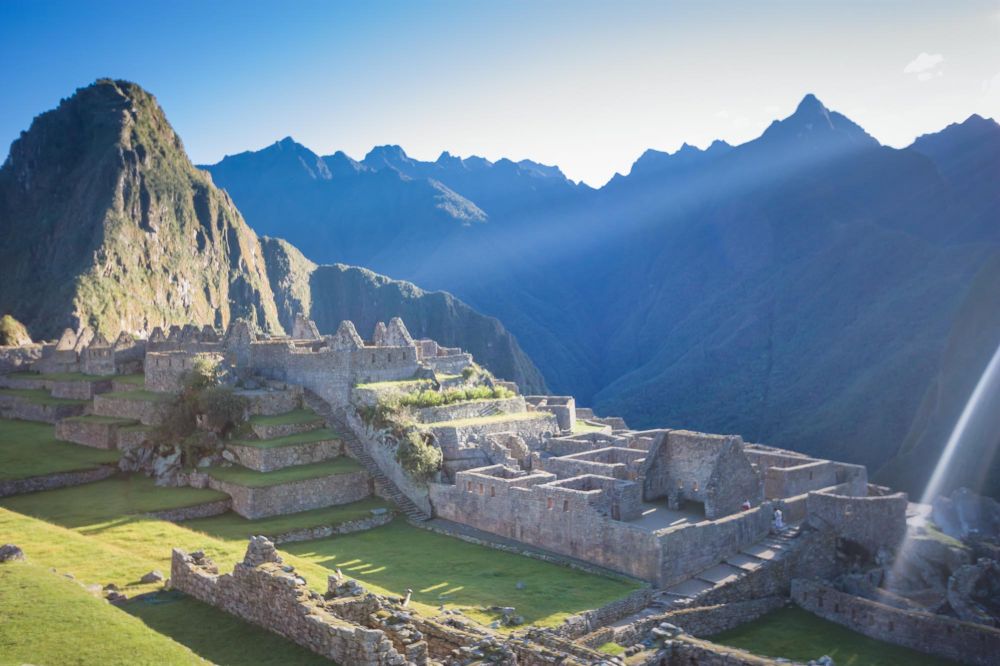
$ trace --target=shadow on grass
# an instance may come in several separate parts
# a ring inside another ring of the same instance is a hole
[[[152,629],[186,646],[203,658],[220,666],[251,664],[264,666],[295,665],[330,665],[331,662],[283,638],[208,605],[175,591],[169,591],[140,597],[121,606],[124,611],[140,619]]]

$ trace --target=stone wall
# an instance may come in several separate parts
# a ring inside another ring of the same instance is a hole
[[[769,532],[772,519],[772,508],[768,502],[761,506],[716,520],[684,525],[657,534],[662,554],[662,562],[658,577],[658,584],[668,586],[682,581],[693,573],[716,564],[726,557],[762,539]]]
[[[234,511],[245,518],[254,519],[287,514],[357,501],[371,495],[372,491],[371,479],[366,471],[345,473],[270,486],[260,487],[241,486],[209,477],[209,487],[230,495]]]
[[[577,414],[575,399],[571,396],[551,396],[544,395],[540,396],[527,396],[526,401],[536,409],[549,412],[556,416],[559,428],[564,431],[570,431],[576,426]]]
[[[178,392],[183,386],[184,376],[193,369],[198,362],[203,360],[214,363],[222,362],[222,356],[217,353],[202,353],[182,351],[158,351],[146,353],[144,362],[145,382],[146,389],[159,392]]]
[[[525,400],[520,396],[505,399],[489,399],[466,401],[443,406],[422,408],[415,411],[419,422],[428,423],[481,417],[484,413],[495,414],[505,414],[522,413],[526,411]]]
[[[55,424],[55,434],[56,438],[64,441],[71,442],[94,448],[107,449],[116,449],[118,441],[118,431],[122,424],[118,423],[108,423],[90,420],[85,417],[72,417],[67,419],[63,419]]]
[[[438,516],[527,544],[572,557],[648,581],[655,581],[659,578],[660,558],[660,544],[653,534],[616,520],[601,511],[604,502],[590,491],[581,491],[542,484],[555,480],[551,474],[538,473],[516,478],[505,478],[479,474],[472,470],[456,474],[456,484],[430,484],[430,499]]]
[[[54,424],[62,419],[82,414],[86,408],[86,403],[46,404],[39,404],[18,396],[0,395],[0,418],[41,422]]]
[[[605,631],[600,631],[586,637],[582,641],[594,648],[608,641],[613,641],[624,646],[632,645],[645,639],[652,628],[664,622],[677,626],[692,636],[706,637],[732,629],[757,619],[787,604],[787,597],[779,596],[768,596],[763,598],[690,608],[684,608],[648,616],[630,624],[619,627],[607,627]]]
[[[790,497],[803,494],[809,491],[822,489],[836,484],[836,472],[833,463],[828,461],[811,461],[787,467],[770,466],[766,471],[764,477],[764,496],[770,499]]]
[[[505,421],[485,421],[456,426],[436,426],[432,428],[436,441],[447,457],[453,452],[464,447],[470,439],[484,438],[488,435],[514,431],[533,448],[538,447],[545,436],[558,432],[558,426],[554,416],[548,414],[528,413],[521,419]]]
[[[94,395],[107,392],[112,389],[112,381],[110,378],[106,380],[82,381],[52,381],[50,388],[52,397],[81,400],[88,400],[92,399]]]
[[[169,403],[160,401],[111,396],[104,394],[94,396],[93,407],[94,413],[99,415],[139,421],[144,425],[160,425],[169,407]]]
[[[657,662],[661,666],[794,666],[799,663],[784,659],[779,660],[758,656],[746,651],[716,644],[701,639],[690,637],[682,637],[681,639],[672,641],[669,647],[667,657]]]
[[[152,517],[163,520],[177,522],[220,515],[230,510],[232,506],[231,498],[225,498],[214,501],[191,506],[153,512],[146,514]]]
[[[906,530],[906,511],[908,499],[905,493],[874,497],[855,497],[828,493],[810,492],[807,499],[807,512],[811,523],[832,528],[839,536],[861,545],[874,555],[880,547],[897,548],[904,538]]]
[[[65,472],[19,479],[0,480],[0,497],[55,489],[65,487],[90,483],[108,478],[117,472],[117,467],[113,465],[103,465],[92,470]]]
[[[281,544],[302,541],[308,541],[325,538],[332,536],[370,530],[388,524],[396,517],[392,511],[386,511],[385,513],[375,514],[365,518],[343,522],[333,525],[325,525],[293,530],[273,535],[265,535],[276,544]]]
[[[286,389],[281,390],[261,389],[236,391],[236,394],[241,396],[247,400],[247,413],[252,416],[257,415],[271,416],[285,413],[299,409],[302,403],[302,388],[291,386]]]
[[[407,659],[398,653],[384,632],[363,627],[340,618],[327,610],[318,594],[309,591],[304,581],[292,571],[285,571],[276,555],[271,561],[256,563],[249,557],[236,565],[232,574],[220,575],[210,561],[188,555],[174,548],[171,565],[171,586],[186,594],[282,636],[340,664],[363,664],[373,666],[403,666]]]
[[[250,445],[243,445],[233,442],[226,446],[233,453],[240,465],[261,472],[268,472],[292,466],[315,463],[337,457],[343,453],[342,443],[336,439],[330,439],[310,443],[273,447],[258,447]]]
[[[798,579],[792,582],[791,598],[801,607],[823,618],[875,639],[968,664],[987,666],[995,663],[1000,651],[1000,630],[982,625],[964,622],[943,616],[914,611],[903,610],[844,593],[816,581]]]
[[[4,346],[0,347],[0,373],[4,374],[9,373],[27,370],[30,365],[42,358],[44,351],[44,347],[41,343],[21,346]]]
[[[647,588],[634,591],[622,599],[616,600],[598,608],[586,611],[566,619],[563,624],[554,630],[557,634],[569,638],[576,638],[592,632],[600,627],[604,627],[621,619],[637,613],[645,608],[651,603],[653,596],[652,590]],[[598,645],[588,645],[588,647],[598,647]]]

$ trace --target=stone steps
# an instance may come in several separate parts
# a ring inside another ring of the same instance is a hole
[[[780,534],[767,536],[737,553],[725,558],[721,563],[714,565],[695,574],[687,579],[660,592],[655,597],[654,605],[661,611],[695,605],[700,597],[720,587],[734,583],[769,563],[783,552],[795,546],[795,540],[801,532],[801,526],[790,526]],[[630,622],[639,618],[629,618]]]
[[[304,396],[305,403],[324,419],[329,427],[341,434],[345,448],[367,471],[372,478],[378,494],[392,501],[411,521],[420,522],[427,521],[430,517],[415,504],[382,472],[377,462],[368,454],[364,445],[353,433],[348,425],[344,423],[338,418],[329,404],[314,394],[307,391]]]

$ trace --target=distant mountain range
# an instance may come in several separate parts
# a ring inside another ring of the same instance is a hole
[[[773,122],[759,138],[736,147],[718,141],[703,150],[686,145],[674,153],[647,150],[625,174],[597,190],[568,181],[558,168],[527,161],[461,159],[444,152],[435,162],[414,161],[398,146],[378,147],[358,162],[339,152],[323,158],[290,139],[205,166],[258,232],[288,239],[314,261],[354,263],[431,288],[448,290],[507,325],[538,365],[552,391],[570,393],[604,413],[622,415],[634,426],[671,426],[742,434],[744,438],[868,464],[879,477],[918,492],[934,464],[947,433],[1000,338],[997,298],[1000,286],[1000,125],[976,115],[899,150],[883,146],[856,124],[808,94],[790,117]],[[989,477],[988,491],[1000,495],[1000,461],[988,457],[997,441],[985,441],[965,456],[955,483]]]
[[[483,316],[449,294],[426,292],[412,285],[349,266],[317,266],[284,241],[257,238],[227,194],[216,187],[209,175],[193,166],[154,97],[133,83],[105,79],[80,90],[51,111],[41,114],[13,144],[0,172],[0,315],[10,314],[25,324],[35,339],[52,339],[66,327],[92,326],[111,340],[121,332],[148,333],[153,327],[189,323],[225,326],[236,317],[248,318],[269,334],[287,331],[298,312],[315,319],[321,331],[332,333],[343,318],[355,321],[363,335],[369,335],[376,322],[401,315],[412,333],[469,350],[488,368],[535,391],[545,389],[541,374],[497,319]],[[430,193],[454,216],[466,205],[472,218],[483,215],[442,187],[410,180],[415,199]],[[301,162],[298,168],[313,170],[317,178],[332,176],[325,162]],[[274,170],[262,176],[259,186],[279,177],[282,165],[275,161]],[[335,159],[332,173],[340,173]]]

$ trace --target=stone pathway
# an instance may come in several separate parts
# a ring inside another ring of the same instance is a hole
[[[708,593],[721,587],[735,583],[750,573],[767,565],[788,550],[796,546],[796,540],[801,533],[801,525],[791,525],[779,534],[770,534],[759,541],[724,559],[720,563],[707,568],[680,582],[655,594],[653,602],[649,606],[638,613],[615,622],[611,626],[622,627],[648,616],[657,615],[681,608],[698,606],[698,599]]]
[[[371,476],[380,495],[389,499],[404,513],[411,522],[418,523],[427,521],[430,517],[402,492],[391,479],[382,472],[377,462],[367,451],[363,443],[353,433],[350,427],[337,417],[332,407],[324,400],[307,389],[304,393],[304,402],[325,420],[328,426],[342,437],[345,446]]]

